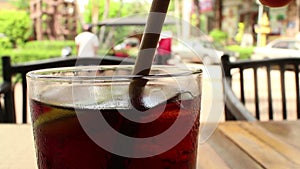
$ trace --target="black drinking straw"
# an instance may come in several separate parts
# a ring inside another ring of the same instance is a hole
[[[153,0],[146,24],[138,55],[135,64],[132,74],[137,75],[145,76],[149,75],[151,69],[152,63],[163,25],[166,15],[170,0]],[[129,94],[131,102],[134,107],[139,110],[144,110],[145,108],[142,102],[142,93],[147,82],[147,80],[142,78],[137,78],[141,76],[136,76],[131,82],[129,88]],[[109,168],[114,169],[126,168],[130,163],[130,158],[121,157],[114,154],[109,161]],[[122,123],[120,129],[126,129],[126,123]],[[139,129],[132,129],[132,134],[137,133]],[[135,145],[127,145],[127,148],[133,148]],[[121,148],[120,146],[115,148]]]
[[[149,75],[151,69],[152,63],[156,50],[156,49],[160,36],[168,8],[170,0],[153,0],[152,3],[149,15],[148,16],[139,51],[135,64],[132,74],[137,76],[134,78],[132,80],[129,87],[129,94],[131,101],[132,105],[138,110],[145,110],[142,101],[142,93],[147,82],[147,80],[140,77]],[[122,157],[117,155],[113,155],[108,163],[109,168],[114,169],[126,168],[130,163],[130,158]],[[126,122],[121,122],[121,125],[119,127],[120,130],[125,130],[128,125]],[[138,132],[139,129],[135,128],[131,128],[131,134],[133,135]],[[133,148],[135,145],[127,145],[127,149]],[[115,148],[123,148],[118,146]],[[120,139],[116,141],[121,141]]]
[[[148,75],[150,71],[158,42],[166,15],[168,8],[170,0],[153,0],[146,24],[141,43],[140,47],[133,72],[133,75]]]
[[[135,64],[132,74],[137,75],[145,76],[149,75],[154,57],[161,32],[166,16],[170,0],[153,0],[152,3],[149,15],[148,16],[146,24],[141,43],[137,58]],[[142,93],[146,84],[148,80],[141,78],[137,78],[141,76],[138,76],[132,80],[129,87],[129,94],[131,103],[135,109],[142,111],[146,109],[143,105],[142,98]]]

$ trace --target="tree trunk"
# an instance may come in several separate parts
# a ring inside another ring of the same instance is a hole
[[[97,24],[97,23],[99,19],[99,5],[100,7],[99,2],[98,0],[91,0],[92,2],[92,12],[91,10],[92,14],[91,13],[92,17],[91,15],[92,19],[92,24]],[[96,27],[92,30],[95,31]]]
[[[287,19],[287,23],[295,23],[295,27],[287,29],[287,36],[295,36],[296,34],[299,30],[299,11],[298,13],[299,8],[298,5],[297,0],[292,0],[289,4],[287,8],[287,15],[286,13]]]
[[[106,41],[105,39],[104,45],[105,47],[109,47],[113,45],[114,43],[115,42],[111,40],[114,38],[115,31],[115,27],[112,27],[110,31],[107,36]],[[117,15],[119,17],[121,17],[122,11],[123,6],[124,4],[123,0],[120,0],[120,8]]]
[[[106,0],[104,7],[104,10],[102,20],[104,20],[108,18],[109,16],[110,0]],[[103,25],[100,29],[99,39],[100,45],[104,43],[105,25],[104,27]]]
[[[199,36],[200,30],[199,32],[201,22],[200,13],[201,15],[200,11],[201,11],[200,7],[200,3],[199,0],[193,0],[194,11],[195,17],[195,23],[196,24],[192,25],[198,29],[192,28],[191,30],[192,36]]]
[[[175,0],[175,17],[177,17],[180,21],[182,18],[182,4],[181,2],[183,1],[179,0]],[[179,37],[182,37],[182,31],[181,22],[176,22],[176,26],[177,30],[178,33],[177,33]]]
[[[78,5],[78,1],[79,1],[81,0],[77,0],[73,2],[75,3],[75,8],[79,22],[81,27],[83,27],[84,23],[84,19],[82,15],[81,14],[79,9],[80,9]]]
[[[214,10],[215,16],[215,21],[214,28],[219,29],[221,30],[222,26],[222,10],[223,0],[215,0]]]

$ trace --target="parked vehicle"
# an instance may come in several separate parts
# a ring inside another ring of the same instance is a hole
[[[221,56],[225,53],[236,57],[236,54],[233,52],[227,51],[223,48],[214,44],[212,41],[206,40],[202,38],[197,38],[193,39],[187,40],[174,46],[172,46],[172,53],[175,55],[179,55],[182,61],[187,62],[197,63],[214,64],[219,64],[220,62]]]
[[[195,63],[216,64],[220,64],[220,57],[225,53],[229,54],[236,57],[238,56],[233,52],[227,51],[222,47],[217,46],[210,40],[206,37],[196,37],[192,39],[182,40],[176,32],[171,31],[173,29],[163,31],[170,32],[172,38],[171,54],[164,62],[166,64],[174,64],[184,62]],[[138,53],[141,38],[136,39],[131,37],[135,34],[128,31],[128,35],[122,42],[118,43],[111,48],[107,54],[118,57],[127,57],[136,58]],[[133,27],[135,31],[139,34],[137,30],[137,26],[144,26],[146,21],[144,17],[127,17],[129,18],[114,19],[106,21],[102,21],[96,25],[100,28],[100,27],[104,26],[123,27]],[[165,19],[165,24],[169,26],[176,26],[176,20],[171,17]],[[159,59],[155,58],[154,62],[159,63]],[[156,57],[159,55],[157,52]]]
[[[127,57],[136,58],[139,50],[139,46],[141,41],[143,30],[146,24],[147,19],[147,16],[143,14],[136,14],[138,15],[133,15],[128,17],[120,18],[112,18],[104,20],[103,20],[95,25],[93,26],[97,26],[99,30],[104,26],[108,29],[110,27],[114,29],[117,33],[116,29],[120,28],[121,31],[122,29],[122,34],[126,35],[126,33],[128,33],[124,40],[116,44],[111,48],[109,50],[107,54],[110,55],[118,57]],[[176,21],[174,17],[168,16],[167,16],[164,23],[166,25],[175,25]]]
[[[136,58],[136,56],[137,56],[140,43],[140,40],[136,38],[127,38],[122,42],[111,48],[111,50],[109,52],[110,55],[121,57],[131,57]]]
[[[300,57],[300,42],[297,42],[295,38],[279,38],[268,43],[266,46],[262,47],[256,47],[252,56],[251,55],[251,59],[265,59],[270,58],[289,57]]]

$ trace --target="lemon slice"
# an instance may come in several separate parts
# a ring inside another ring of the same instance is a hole
[[[54,109],[50,110],[49,112],[42,114],[34,121],[33,126],[34,128],[46,123],[63,118],[67,117],[71,117],[76,115],[75,111],[73,110]]]

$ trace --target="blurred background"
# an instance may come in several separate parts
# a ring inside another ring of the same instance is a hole
[[[89,24],[93,26],[93,32],[99,37],[99,55],[114,55],[118,57],[136,57],[139,44],[133,37],[140,40],[147,15],[140,16],[140,14],[148,12],[151,4],[151,0],[26,0],[0,0],[0,55],[10,55],[13,62],[16,63],[60,57],[71,57],[77,55],[74,37],[81,32],[83,24]],[[290,53],[289,57],[300,56],[296,38],[299,31],[299,0],[293,0],[289,5],[279,8],[269,8],[262,5],[256,0],[172,0],[167,14],[171,16],[170,24],[163,31],[172,38],[172,47],[171,51],[172,59],[162,64],[175,64],[177,60],[197,63],[206,62],[210,64],[218,64],[220,55],[227,53],[231,55],[236,59],[261,59],[269,57],[279,57],[280,53]],[[122,23],[110,25],[106,23],[118,23],[118,20],[111,19],[127,17]],[[177,42],[181,38],[188,42],[183,45]],[[201,56],[200,60],[196,57],[191,57],[192,53]],[[270,51],[278,50],[273,55]],[[144,19],[139,20],[136,15]],[[172,17],[176,18],[173,23]],[[210,50],[214,50],[213,55]],[[192,52],[188,54],[187,50]]]

